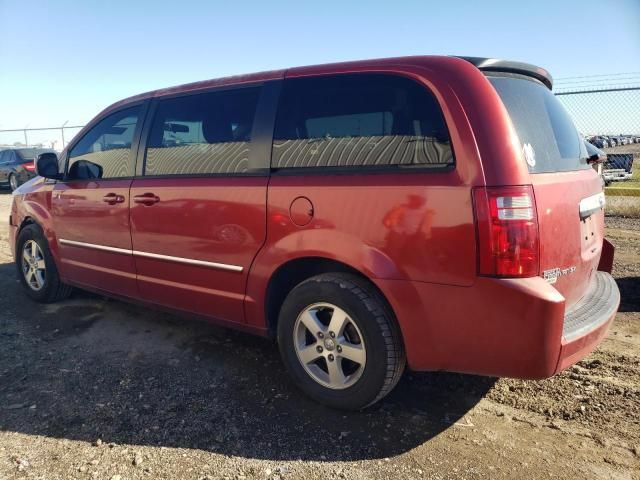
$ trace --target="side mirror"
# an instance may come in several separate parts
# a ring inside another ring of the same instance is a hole
[[[45,178],[54,179],[60,179],[63,177],[59,171],[58,159],[56,154],[51,152],[39,154],[36,158],[35,165],[36,173],[41,176]]]

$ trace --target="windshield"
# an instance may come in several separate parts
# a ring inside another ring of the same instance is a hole
[[[39,154],[49,152],[54,152],[54,150],[48,149],[42,149],[30,148],[28,149],[22,149],[16,150],[17,155],[18,153],[19,158],[25,161],[32,160],[36,158]]]
[[[590,168],[586,160],[588,155],[582,139],[576,129],[570,116],[550,90],[537,81],[518,76],[503,76],[493,75],[488,78],[501,98],[510,116],[522,146],[524,157],[531,173],[568,171]]]

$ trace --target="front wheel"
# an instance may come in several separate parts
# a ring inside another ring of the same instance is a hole
[[[42,231],[38,225],[33,224],[25,226],[20,232],[16,244],[16,267],[19,278],[29,297],[38,302],[47,303],[58,301],[68,297],[72,291],[71,287],[61,282],[54,260],[49,249],[48,243]]]
[[[278,324],[278,338],[281,354],[286,367],[297,385],[309,396],[319,402],[331,407],[352,410],[358,410],[373,404],[391,391],[401,377],[405,364],[405,356],[399,329],[393,316],[381,295],[365,280],[357,276],[348,274],[323,274],[311,278],[301,283],[290,292],[281,308]]]

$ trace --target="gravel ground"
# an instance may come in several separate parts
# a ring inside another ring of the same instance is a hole
[[[524,381],[439,373],[407,374],[389,397],[365,412],[347,414],[326,409],[304,398],[284,375],[274,343],[198,322],[80,292],[61,304],[42,306],[28,301],[16,280],[8,248],[6,221],[0,223],[0,423],[0,478],[63,479],[266,479],[533,478],[640,478],[640,220],[608,217],[606,232],[618,249],[614,272],[623,294],[622,308],[606,341],[584,361],[556,377],[542,381]],[[0,192],[0,219],[7,216],[11,195]]]
[[[634,219],[640,219],[640,196],[626,196],[612,195],[608,194],[606,198],[606,208],[609,213],[617,217],[624,217]]]

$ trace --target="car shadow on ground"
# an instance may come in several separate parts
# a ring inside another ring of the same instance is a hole
[[[640,277],[625,277],[616,279],[620,292],[621,300],[619,310],[621,312],[640,312]]]
[[[406,374],[388,398],[363,412],[343,412],[322,407],[298,392],[285,373],[274,342],[78,291],[70,300],[54,305],[37,305],[26,298],[16,280],[14,266],[7,263],[0,265],[1,316],[0,347],[0,430],[83,441],[202,449],[227,455],[276,460],[354,460],[389,457],[408,451],[458,423],[470,427],[473,418],[461,418],[489,391],[495,379],[453,374]]]

